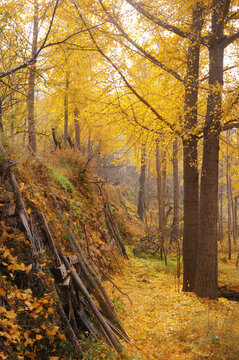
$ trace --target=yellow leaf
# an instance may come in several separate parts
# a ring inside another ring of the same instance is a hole
[[[27,211],[28,215],[29,214],[31,213],[31,209],[29,208]]]
[[[40,277],[42,277],[46,274],[44,272],[40,271],[36,274]]]
[[[22,184],[19,189],[21,192],[24,188],[24,185]]]
[[[0,294],[1,296],[5,296],[6,293],[4,289],[2,288],[0,288]]]
[[[37,341],[38,340],[42,339],[42,335],[37,334],[36,337]]]
[[[61,340],[66,340],[66,336],[63,334],[58,334],[58,336],[60,339]]]
[[[29,273],[32,268],[32,264],[28,265],[25,269],[26,273]]]
[[[16,318],[17,315],[16,314],[14,311],[15,310],[12,310],[8,311],[6,315],[8,319],[12,319]]]

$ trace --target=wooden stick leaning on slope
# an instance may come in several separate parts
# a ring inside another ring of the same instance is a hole
[[[16,179],[14,171],[11,168],[11,166],[6,166],[6,169],[9,176],[14,193],[16,197],[17,208],[19,217],[20,218],[26,233],[27,237],[30,242],[32,246],[32,250],[33,254],[38,254],[41,250],[41,245],[40,243],[33,235],[29,225],[30,218],[26,210],[26,208],[20,192],[19,186]],[[0,140],[0,149],[5,157],[6,153],[2,144]]]
[[[93,278],[101,293],[110,310],[116,319],[119,324],[120,324],[120,319],[119,321],[118,315],[115,310],[114,306],[108,294],[102,284],[100,279],[97,274],[92,267],[85,258],[85,257],[82,250],[75,237],[73,232],[70,229],[70,233],[73,244],[75,248],[79,254],[82,260],[82,262],[86,269],[92,277]]]
[[[68,260],[61,250],[59,249],[59,253],[62,260],[68,270],[70,270],[71,275],[76,285],[84,296],[93,313],[96,317],[101,327],[103,332],[111,345],[114,347],[117,352],[121,352],[122,350],[122,346],[120,342],[112,331],[110,327],[107,323],[94,302],[91,297],[80,278],[74,269],[73,269]]]
[[[120,251],[121,255],[129,260],[125,247],[121,239],[116,226],[114,218],[112,214],[108,200],[107,199],[106,200],[101,187],[97,182],[97,186],[103,202],[103,206],[106,222],[107,227],[110,235],[115,241]]]
[[[85,236],[86,241],[87,245],[87,251],[89,256],[91,260],[97,267],[102,273],[107,280],[123,295],[127,297],[131,305],[133,304],[133,303],[129,295],[121,290],[112,280],[102,269],[99,265],[95,262],[90,253],[89,246],[88,236],[87,234],[85,225],[83,225]]]
[[[66,328],[68,334],[68,338],[71,340],[74,345],[77,352],[80,356],[81,360],[82,359],[84,358],[84,354],[78,341],[74,331],[72,328],[70,323],[65,313],[60,301],[59,301],[57,306],[58,308],[60,318],[62,322]]]

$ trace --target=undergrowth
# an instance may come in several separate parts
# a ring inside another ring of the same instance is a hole
[[[67,191],[68,191],[73,194],[75,194],[75,190],[73,185],[67,177],[60,173],[58,169],[55,167],[49,164],[46,164],[46,166],[49,171],[50,176],[54,178],[57,184],[61,186],[61,187]]]

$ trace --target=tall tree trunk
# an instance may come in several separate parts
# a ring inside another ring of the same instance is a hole
[[[230,168],[230,161],[229,157],[228,144],[227,145],[227,149],[226,164],[227,174],[226,172],[227,186],[227,196],[228,214],[228,259],[231,260],[231,250],[232,252],[231,243],[232,225],[232,221],[231,217],[232,211],[232,204],[231,187]],[[227,141],[228,139],[228,132],[227,134]]]
[[[36,66],[36,61],[34,64],[30,66],[29,71],[28,97],[27,104],[28,102],[28,128],[29,144],[35,153],[37,152],[36,132],[35,109],[35,92]],[[38,0],[34,0],[34,7],[33,30],[32,52],[32,56],[33,58],[36,53],[37,49],[38,29]]]
[[[64,142],[65,146],[67,144],[68,132],[69,108],[69,73],[68,71],[66,72],[65,85],[64,103]]]
[[[15,128],[14,124],[15,126],[14,120],[14,116],[13,114],[11,121],[11,136],[12,142],[13,144],[15,139],[14,138],[14,126]]]
[[[238,210],[238,196],[235,196],[234,199],[234,215],[235,231],[235,236],[236,242],[237,244],[238,230],[238,218],[237,214]]]
[[[156,162],[157,182],[157,186],[158,208],[158,228],[161,239],[163,237],[165,222],[165,193],[166,181],[165,177],[166,171],[165,160],[163,152],[160,150],[159,143],[159,139],[157,139],[156,142]]]
[[[178,168],[178,139],[175,139],[173,143],[173,205],[174,203],[173,212],[173,221],[171,237],[170,242],[174,242],[178,240],[179,238],[179,189]]]
[[[237,198],[233,197],[233,193],[232,182],[230,178],[231,199],[232,209],[232,228],[233,242],[235,246],[237,242],[237,232],[236,228],[237,228],[235,220],[235,209],[236,205],[235,204],[236,199]]]
[[[161,196],[162,206],[161,211],[162,211],[161,215],[163,228],[163,242],[164,240],[164,235],[166,223],[166,216],[165,211],[166,203],[167,187],[166,181],[167,175],[167,170],[166,155],[166,151],[163,151],[162,154],[161,166],[162,170],[162,192]]]
[[[3,133],[4,132],[3,123],[3,101],[1,97],[0,100],[0,133]]]
[[[185,89],[185,96],[184,119],[185,127],[187,135],[183,141],[183,167],[184,189],[184,218],[183,241],[183,266],[184,270],[183,275],[183,291],[194,291],[196,270],[197,245],[198,237],[198,216],[199,194],[197,148],[197,139],[194,133],[197,123],[197,113],[198,85],[199,68],[200,48],[199,38],[200,36],[203,22],[202,17],[203,11],[201,2],[197,2],[193,12],[191,29],[190,30],[193,35],[193,39],[189,45],[187,55],[187,73]]]
[[[141,166],[139,180],[139,186],[138,203],[137,212],[141,220],[143,221],[145,212],[145,193],[146,173],[146,148],[145,144],[143,144],[141,150]]]
[[[223,194],[224,190],[223,179],[223,164],[222,162],[221,169],[221,176],[220,193],[220,198],[219,215],[219,227],[218,225],[219,231],[219,239],[221,243],[223,240]]]
[[[88,155],[90,158],[92,155],[92,138],[91,140],[92,132],[90,128],[88,135],[88,141],[87,145]]]
[[[22,139],[22,146],[25,147],[26,143],[26,134],[25,130],[27,127],[27,119],[25,116],[23,125],[24,127],[24,131]]]
[[[224,37],[224,24],[228,13],[230,1],[226,0],[213,0],[211,38],[212,39],[209,45],[209,91],[207,101],[207,109],[204,130],[203,155],[202,165],[200,194],[199,227],[197,264],[195,287],[195,293],[201,297],[207,297],[213,299],[217,299],[218,295],[218,266],[217,243],[217,225],[218,203],[218,174],[219,152],[219,137],[222,102],[223,72],[224,46],[222,41]]]
[[[75,129],[75,139],[77,148],[80,152],[81,149],[80,140],[80,133],[79,116],[79,112],[77,107],[75,107],[74,115],[75,119],[74,117]]]

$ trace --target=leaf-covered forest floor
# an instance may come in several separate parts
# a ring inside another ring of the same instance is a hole
[[[238,341],[239,321],[239,303],[222,298],[217,301],[202,299],[191,293],[183,293],[181,284],[176,283],[174,262],[169,260],[169,265],[165,267],[164,262],[154,258],[141,258],[133,256],[132,247],[127,247],[130,257],[129,261],[125,260],[121,262],[124,275],[117,269],[112,275],[113,281],[125,292],[131,297],[133,305],[131,305],[127,298],[121,294],[109,284],[107,286],[122,319],[126,332],[138,348],[127,346],[126,352],[126,359],[158,359],[162,360],[177,359],[226,359],[235,360],[239,359],[239,345]],[[225,259],[225,255],[221,254],[219,282],[225,284],[225,280],[233,285],[238,279],[239,270],[235,266],[235,261],[228,263]],[[111,359],[110,355],[103,354],[99,357]]]
[[[145,254],[134,255],[133,250],[138,241],[145,233],[143,225],[135,215],[136,211],[123,195],[125,191],[107,185],[105,191],[109,199],[118,227],[124,241],[130,243],[127,247],[129,261],[117,256],[121,269],[119,269],[110,255],[108,247],[101,235],[105,234],[102,200],[81,169],[77,156],[72,151],[57,153],[47,159],[47,171],[42,172],[42,165],[27,155],[20,157],[17,173],[21,192],[27,206],[27,212],[43,211],[47,218],[56,242],[61,246],[67,246],[68,223],[76,230],[82,246],[86,247],[77,219],[79,218],[87,224],[91,255],[111,277],[113,281],[123,292],[128,294],[132,302],[107,281],[104,282],[122,321],[123,326],[135,346],[126,345],[121,360],[157,360],[192,359],[239,360],[238,334],[239,330],[239,303],[221,298],[217,301],[202,300],[193,294],[181,292],[182,284],[176,281],[176,256],[169,253],[167,266],[157,257],[150,257]],[[54,305],[46,306],[37,316],[37,320],[27,324],[27,311],[44,299],[39,298],[37,303],[32,297],[33,303],[25,302],[25,317],[16,309],[16,314],[10,311],[7,325],[15,331],[15,318],[21,317],[18,324],[16,337],[25,343],[27,334],[36,330],[36,323],[43,328],[31,341],[39,345],[41,349],[45,349],[56,325],[49,328],[49,319],[52,315]],[[234,251],[232,260],[228,262],[226,244],[219,245],[219,284],[239,292],[239,268],[235,267],[237,252]],[[18,270],[50,283],[49,271],[45,274],[41,271],[36,274],[29,266],[29,258],[25,256],[26,245],[23,252],[20,246],[15,248],[16,255],[11,250],[2,254],[4,261],[8,258],[12,272]],[[85,354],[85,360],[96,360],[101,359],[116,360],[119,356],[102,342],[93,341],[91,337],[82,334],[80,341]],[[71,355],[61,355],[69,352],[69,343],[64,342],[64,333],[55,333],[57,340],[64,349],[59,350],[59,356],[51,356],[50,359],[74,359]],[[14,290],[19,297],[23,290],[16,291],[16,285],[6,280],[1,285],[1,296],[6,298]],[[60,206],[61,212],[56,211],[56,206],[49,191],[49,184]],[[15,240],[25,244],[25,235],[21,233]],[[6,235],[10,247],[14,247],[12,241],[13,234]],[[28,267],[21,263],[20,268],[12,254],[18,256],[20,262],[25,262]],[[48,285],[48,293],[52,292],[51,285]],[[41,264],[45,268],[48,258]],[[44,327],[44,322],[48,322],[48,328]],[[29,279],[24,288],[31,284]],[[20,355],[15,353],[13,359]],[[10,338],[10,346],[14,339]],[[2,242],[5,235],[2,234]],[[57,342],[52,342],[52,346]]]

